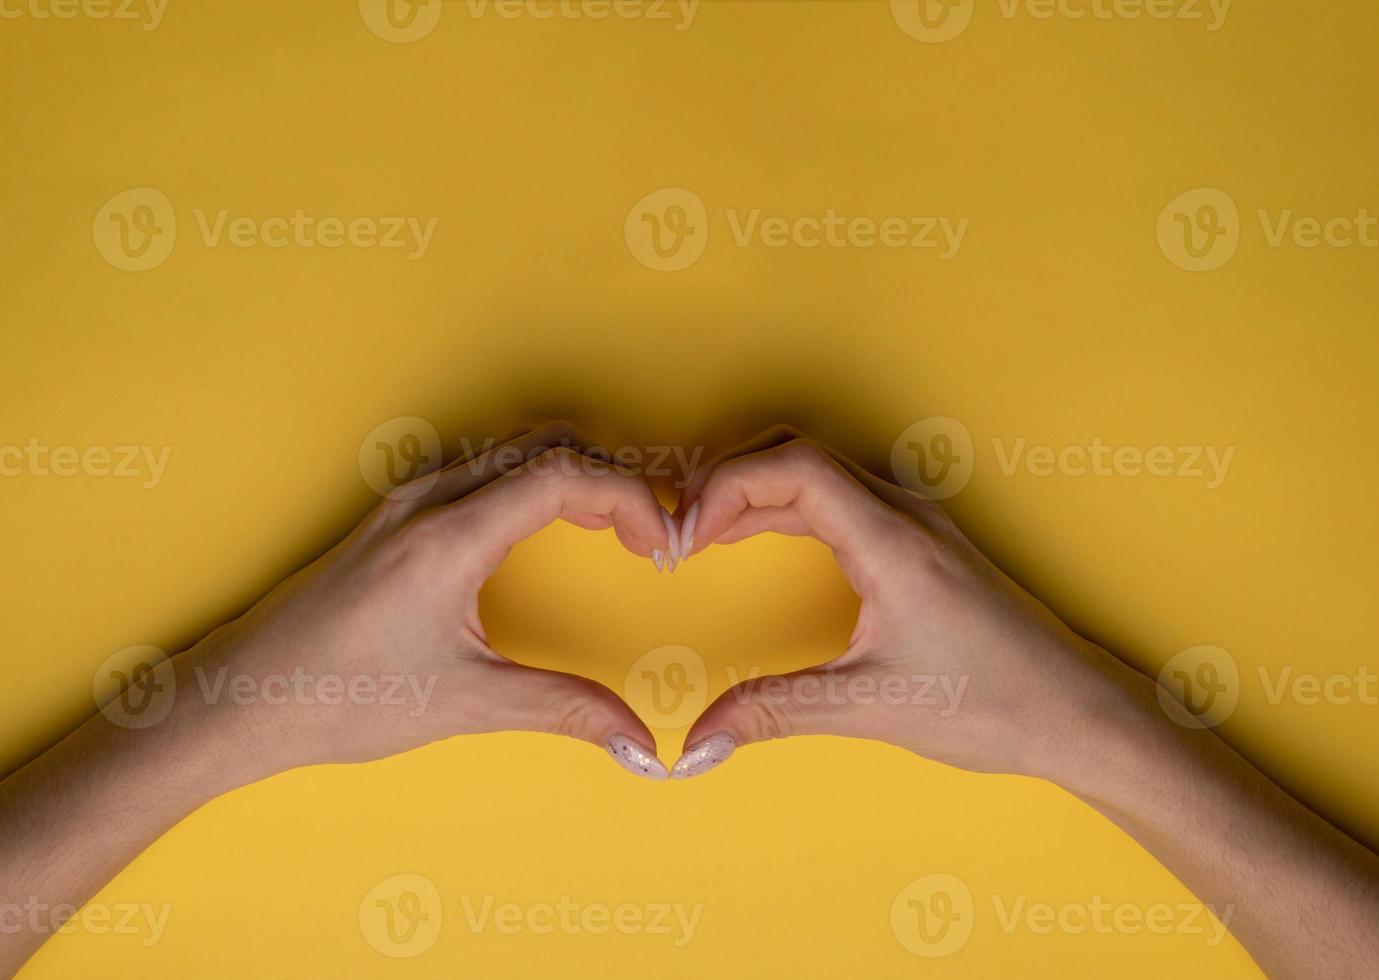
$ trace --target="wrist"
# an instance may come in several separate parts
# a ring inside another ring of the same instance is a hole
[[[1156,682],[1088,642],[1081,652],[1089,667],[1064,713],[1066,720],[1032,773],[1098,806],[1131,810],[1163,790],[1164,768],[1186,738],[1205,734],[1201,731],[1191,732],[1170,719],[1160,706]]]
[[[229,697],[208,695],[207,673],[219,669],[212,665],[235,662],[233,643],[213,635],[172,660],[174,697],[172,707],[157,729],[163,729],[163,752],[189,779],[188,791],[197,792],[209,799],[292,767],[283,758],[283,742],[265,729],[264,720]]]

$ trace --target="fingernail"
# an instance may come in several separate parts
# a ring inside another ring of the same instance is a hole
[[[688,561],[693,548],[694,530],[699,510],[699,500],[695,502],[687,511],[682,524],[681,540],[682,560]]]
[[[654,780],[665,780],[669,773],[654,753],[649,751],[638,742],[620,733],[615,733],[610,736],[606,746],[607,750],[619,764],[629,772]]]
[[[662,507],[661,516],[669,539],[669,553],[666,560],[668,571],[673,572],[679,561],[680,554],[679,535],[674,522],[669,513]]]
[[[662,551],[658,549],[654,549],[651,554],[651,559],[657,571],[660,572],[663,570],[664,555]]]
[[[736,746],[734,738],[726,732],[719,732],[702,740],[686,750],[672,768],[670,774],[673,778],[682,779],[699,775],[716,767],[726,760],[733,752]]]

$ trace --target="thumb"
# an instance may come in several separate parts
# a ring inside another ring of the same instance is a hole
[[[498,659],[486,662],[483,669],[491,672],[484,685],[491,731],[520,730],[567,736],[595,744],[607,751],[622,767],[635,774],[654,780],[667,779],[668,771],[656,756],[654,735],[623,700],[608,687],[586,678],[557,671],[522,666],[510,661]]]
[[[693,777],[718,766],[742,744],[809,734],[850,734],[857,726],[850,686],[858,674],[846,667],[817,667],[786,674],[751,678],[722,693],[695,722],[685,738],[685,750],[669,774],[678,779]]]

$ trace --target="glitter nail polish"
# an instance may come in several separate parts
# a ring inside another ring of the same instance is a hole
[[[726,732],[719,732],[700,741],[684,752],[671,771],[671,777],[678,779],[689,778],[703,773],[718,766],[730,756],[736,747],[735,739]]]
[[[609,737],[606,747],[611,756],[624,768],[630,772],[654,780],[665,780],[668,775],[667,770],[654,753],[650,752],[638,742],[620,733],[615,733]]]

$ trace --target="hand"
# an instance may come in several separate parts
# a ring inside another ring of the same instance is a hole
[[[316,562],[291,577],[240,618],[226,625],[174,661],[176,698],[215,702],[210,708],[253,749],[246,754],[260,771],[240,774],[241,781],[300,765],[375,759],[458,734],[524,729],[566,735],[604,746],[630,770],[658,779],[667,774],[655,756],[653,736],[625,703],[606,687],[577,676],[516,665],[490,648],[478,615],[477,593],[514,544],[559,518],[591,530],[612,527],[627,550],[644,557],[669,552],[673,527],[648,486],[641,478],[581,455],[584,439],[564,422],[513,437],[476,458],[464,458],[393,492],[350,536]],[[232,698],[237,684],[246,694]]]
[[[788,430],[773,430],[701,472],[682,495],[682,549],[687,557],[711,543],[727,544],[764,531],[811,535],[831,546],[846,577],[863,601],[848,649],[828,664],[782,677],[753,679],[718,698],[693,725],[672,775],[690,777],[718,765],[741,743],[806,733],[849,735],[882,740],[967,769],[1043,776],[1076,794],[1143,844],[1213,909],[1235,913],[1229,927],[1269,975],[1322,978],[1365,975],[1379,959],[1379,937],[1372,926],[1379,903],[1379,857],[1300,804],[1179,707],[1152,681],[1073,632],[981,555],[936,504],[868,474],[850,461]]]
[[[765,531],[813,536],[830,546],[862,606],[847,650],[827,664],[782,677],[754,678],[721,696],[692,727],[676,776],[693,775],[721,762],[736,744],[803,734],[833,734],[877,739],[965,769],[1056,776],[1094,730],[1093,717],[1114,710],[1120,696],[1119,663],[1073,632],[983,556],[936,503],[868,473],[849,460],[787,428],[776,428],[714,462],[685,487],[680,506],[686,556],[713,543],[728,544]]]
[[[287,580],[245,614],[218,629],[191,649],[139,675],[127,702],[152,710],[151,697],[163,697],[150,725],[134,725],[111,704],[37,759],[0,782],[0,902],[47,911],[32,927],[0,933],[0,976],[13,973],[63,920],[56,910],[78,906],[168,828],[214,796],[297,765],[375,759],[457,734],[522,729],[567,735],[603,745],[627,770],[653,778],[665,778],[650,732],[616,694],[584,678],[516,665],[489,648],[477,611],[477,591],[515,543],[559,518],[590,529],[612,528],[629,551],[658,561],[676,554],[675,527],[643,480],[581,454],[582,438],[567,425],[557,423],[513,438],[479,457],[464,459],[395,491],[352,534],[323,557]]]

